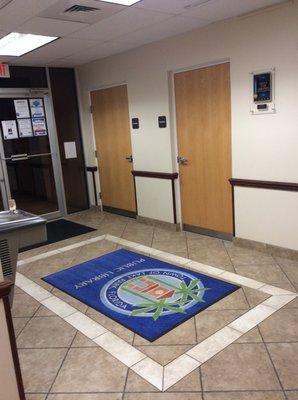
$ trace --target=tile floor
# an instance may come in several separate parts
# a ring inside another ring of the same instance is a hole
[[[25,261],[18,266],[19,272],[62,300],[59,310],[61,317],[50,310],[53,299],[37,300],[16,287],[13,314],[17,341],[27,400],[177,400],[182,398],[186,400],[261,400],[298,399],[298,298],[293,300],[197,368],[189,364],[189,373],[163,393],[134,371],[100,347],[92,340],[61,318],[67,315],[69,305],[101,326],[156,362],[156,370],[168,364],[167,375],[170,382],[172,372],[177,375],[176,361],[178,357],[185,363],[190,362],[185,353],[271,296],[256,289],[245,287],[215,304],[167,334],[152,344],[92,309],[45,283],[40,278],[46,275],[113,250],[120,245],[104,239],[81,247],[80,242],[100,235],[109,234],[223,270],[233,273],[293,292],[298,290],[298,262],[249,249],[237,247],[229,242],[189,233],[178,232],[139,223],[127,218],[91,211],[73,215],[70,219],[98,229],[97,231],[21,254],[19,259]],[[73,247],[67,251],[58,254],[55,250],[68,245]],[[53,251],[49,257],[42,259],[43,253]],[[34,297],[41,299],[44,293],[40,291]],[[141,368],[147,368],[144,362]]]

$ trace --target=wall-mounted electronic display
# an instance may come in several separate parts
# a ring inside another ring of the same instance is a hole
[[[251,89],[252,100],[251,113],[253,114],[276,113],[275,107],[274,98],[275,69],[271,69],[269,70],[258,71],[251,73],[252,80],[251,81]]]
[[[159,116],[158,118],[158,122],[159,128],[166,128],[167,126],[166,116]]]
[[[132,129],[139,129],[139,118],[132,118]]]

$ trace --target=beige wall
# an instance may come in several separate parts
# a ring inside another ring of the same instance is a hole
[[[2,298],[0,300],[0,389],[0,400],[19,400],[19,397],[16,379],[13,361],[11,352],[10,341],[7,327],[6,323],[5,312]]]
[[[140,117],[140,130],[131,132],[135,169],[140,170],[169,172],[176,171],[175,130],[174,117],[166,129],[157,129],[157,115],[167,115],[170,120],[171,102],[169,79],[169,72],[224,60],[231,61],[232,128],[233,177],[238,178],[298,182],[298,118],[297,105],[298,83],[298,5],[296,0],[294,3],[280,8],[253,16],[225,21],[172,38],[141,47],[137,49],[83,66],[77,69],[80,87],[82,110],[82,122],[87,162],[95,162],[88,91],[95,88],[126,82],[128,86],[130,117]],[[265,191],[250,188],[249,195],[243,195],[244,191],[237,188],[235,198],[236,236],[261,241],[298,250],[298,221],[293,216],[297,215],[298,206],[296,193],[286,192],[277,194],[273,191]],[[250,71],[272,67],[276,68],[276,114],[254,116],[250,114]],[[140,177],[137,187],[138,202],[143,216],[154,217],[167,221],[171,220],[172,201],[171,192],[166,181],[160,183]],[[157,207],[156,198],[161,199]]]

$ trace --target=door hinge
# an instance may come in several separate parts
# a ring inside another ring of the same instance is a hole
[[[94,152],[96,159],[98,157],[98,153],[96,149]]]
[[[93,108],[91,104],[90,106],[90,112],[92,115],[93,112]]]
[[[100,191],[98,195],[99,199],[102,199],[102,193]]]

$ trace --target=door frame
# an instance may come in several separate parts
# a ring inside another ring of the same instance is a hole
[[[178,173],[178,178],[175,185],[175,194],[176,202],[177,218],[179,222],[180,228],[183,232],[182,209],[181,182],[181,178],[179,172],[179,166],[177,162],[177,158],[179,154],[178,147],[178,138],[177,121],[176,106],[175,87],[174,76],[179,73],[184,72],[191,71],[204,68],[227,63],[231,64],[230,58],[224,58],[212,61],[180,68],[168,71],[169,97],[170,120],[171,130],[171,141],[172,145],[171,147],[172,155],[173,171]],[[232,196],[232,202],[233,232],[233,236],[235,236],[235,227],[234,204],[234,199]],[[212,235],[212,231],[208,232],[205,228],[205,233],[203,233],[203,228],[201,233],[210,236],[216,236]],[[232,157],[232,125],[231,127],[231,159]],[[230,237],[223,234],[227,240],[231,240]],[[232,170],[233,175],[233,162],[231,166]]]
[[[94,164],[96,165],[97,169],[96,173],[95,173],[97,188],[98,189],[96,193],[98,203],[100,206],[101,211],[103,211],[103,205],[102,200],[100,195],[101,191],[101,187],[100,176],[99,166],[96,151],[97,153],[96,143],[95,130],[93,116],[91,111],[92,109],[91,92],[102,90],[125,85],[127,88],[127,95],[128,93],[128,85],[127,81],[122,81],[114,83],[92,86],[88,88],[88,103],[90,112],[89,113],[90,122],[91,130],[91,134],[94,151],[93,153],[94,157]],[[131,130],[131,126],[129,123],[130,127],[131,147],[132,155],[134,158],[133,152],[132,139]],[[128,100],[129,122],[131,121],[131,114]],[[137,214],[137,198],[135,193],[136,216]]]
[[[57,133],[52,102],[51,93],[48,88],[0,88],[0,98],[43,98],[48,129],[48,133],[51,131],[52,135],[48,134],[50,148],[52,155],[52,161],[57,198],[58,206],[58,210],[53,212],[41,215],[46,219],[50,220],[59,218],[63,216],[67,215],[66,206],[64,187],[59,149],[57,137]],[[8,198],[11,196],[9,182],[6,166],[0,160],[1,167],[0,171],[1,187],[1,191],[4,208],[8,210]],[[0,154],[4,156],[3,139],[1,136],[0,141]]]

